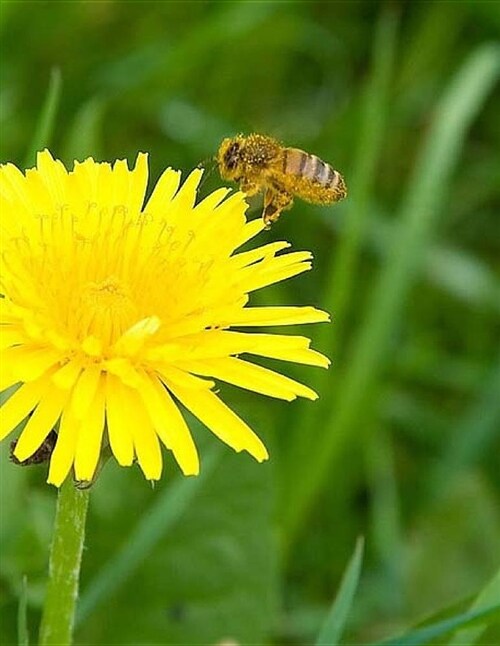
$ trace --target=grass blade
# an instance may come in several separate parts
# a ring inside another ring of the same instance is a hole
[[[497,80],[500,69],[499,48],[495,45],[483,45],[470,56],[452,81],[440,102],[432,125],[419,158],[398,219],[400,226],[391,251],[372,291],[367,313],[355,340],[353,353],[346,376],[338,387],[336,404],[331,407],[330,418],[322,422],[323,433],[312,441],[310,434],[305,434],[309,445],[304,454],[315,468],[307,471],[307,478],[291,480],[288,493],[293,504],[286,505],[289,515],[285,518],[287,539],[291,541],[332,469],[332,461],[340,456],[361,414],[366,414],[365,405],[389,356],[390,342],[407,297],[425,255],[425,249],[437,224],[451,176],[467,131],[489,92]]]
[[[343,576],[339,591],[317,639],[316,646],[320,646],[324,645],[333,646],[339,644],[341,639],[358,584],[360,576],[363,557],[364,545],[364,539],[359,537],[353,555]]]
[[[93,97],[86,102],[80,109],[75,116],[73,123],[67,134],[64,147],[63,148],[64,156],[70,163],[76,159],[84,159],[87,157],[92,157],[98,159],[102,157],[102,123],[105,106],[104,100],[99,97]]]
[[[195,478],[187,478],[181,475],[168,487],[164,491],[153,506],[146,513],[139,523],[136,529],[122,547],[107,564],[100,573],[89,585],[83,594],[78,609],[76,622],[77,626],[90,615],[100,602],[111,594],[125,582],[140,565],[154,546],[179,519],[213,471],[220,460],[221,452],[216,450],[204,459],[203,470],[200,475]]]
[[[51,72],[49,86],[43,108],[42,109],[36,129],[25,159],[24,166],[26,168],[32,167],[36,161],[36,153],[49,145],[51,140],[58,108],[61,96],[62,82],[61,72],[58,68],[54,68]]]
[[[423,270],[425,277],[429,283],[449,294],[454,298],[471,305],[500,312],[500,282],[493,268],[484,259],[453,246],[447,242],[437,241],[433,244],[429,245],[425,253]],[[394,243],[393,241],[396,231],[396,223],[384,215],[371,212],[365,235],[365,244],[383,263]],[[324,220],[325,226],[329,227],[338,236],[343,227],[338,220],[325,215]]]
[[[18,635],[18,646],[29,646],[29,637],[27,621],[27,578],[25,574],[22,580],[21,592],[19,602],[17,619]]]
[[[352,178],[349,182],[349,199],[346,205],[346,225],[337,251],[333,256],[331,266],[328,271],[330,277],[322,303],[322,307],[335,315],[336,325],[325,326],[319,330],[315,346],[329,354],[333,354],[341,332],[340,321],[344,320],[348,307],[362,243],[367,227],[368,205],[372,200],[372,194],[384,138],[389,90],[393,70],[396,48],[397,22],[393,11],[382,13],[373,42],[373,70],[365,91],[359,137]],[[292,431],[293,439],[287,471],[288,477],[293,480],[292,487],[296,482],[297,465],[301,465],[304,456],[308,451],[310,440],[308,430],[316,426],[317,421],[324,418],[325,412],[321,400],[316,408],[303,406]],[[328,382],[333,377],[325,372],[317,373],[313,387],[319,392],[325,392]],[[282,508],[289,510],[288,498]],[[288,497],[289,486],[284,489]]]
[[[396,52],[397,22],[395,11],[390,10],[382,13],[375,36],[373,56],[373,73],[367,88],[363,104],[364,109],[352,179],[350,179],[350,198],[344,231],[338,249],[332,256],[332,265],[328,272],[330,277],[322,306],[328,311],[335,314],[337,324],[320,327],[319,345],[326,351],[335,352],[342,331],[341,324],[349,305],[360,252],[365,232],[368,226],[369,206],[377,174],[380,154],[383,148],[387,117],[387,106]]]
[[[441,498],[445,496],[464,468],[478,461],[480,457],[486,454],[489,448],[500,434],[500,355],[480,388],[474,401],[457,422],[454,442],[449,445],[447,452],[431,472],[428,479],[427,490],[431,499]]]
[[[422,628],[418,629],[399,637],[381,642],[373,646],[424,646],[432,640],[444,637],[449,634],[460,628],[471,626],[480,622],[483,623],[487,619],[500,618],[500,604],[480,610],[464,613]],[[469,642],[461,642],[462,646],[465,644],[469,645]]]
[[[404,607],[405,597],[403,566],[404,561],[399,498],[393,442],[389,433],[384,428],[380,427],[374,429],[364,449],[370,496],[371,523],[374,549],[378,556],[385,576],[378,589],[384,588],[384,593],[393,611],[400,610]]]
[[[498,604],[500,599],[500,569],[495,576],[479,594],[469,610],[473,611],[487,608],[493,604]],[[449,642],[449,646],[461,646],[465,644],[473,646],[480,638],[487,626],[484,623],[470,628],[460,630]]]

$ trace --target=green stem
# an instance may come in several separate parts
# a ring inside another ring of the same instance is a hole
[[[49,578],[42,618],[39,642],[40,646],[69,646],[72,642],[72,636],[83,546],[85,531],[85,522],[88,503],[89,491],[76,489],[71,478],[67,478],[59,491],[49,565]]]

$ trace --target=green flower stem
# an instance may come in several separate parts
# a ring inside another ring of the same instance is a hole
[[[83,546],[85,531],[85,524],[89,494],[88,490],[77,490],[71,478],[67,478],[59,491],[49,565],[49,578],[42,618],[39,642],[40,646],[69,646],[72,642],[72,636]]]

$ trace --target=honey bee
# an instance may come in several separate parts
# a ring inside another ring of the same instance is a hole
[[[296,148],[283,147],[276,139],[258,134],[249,134],[224,139],[219,148],[216,159],[221,177],[226,180],[238,182],[242,191],[250,196],[264,191],[263,220],[268,227],[279,218],[282,211],[291,208],[295,196],[314,204],[332,204],[346,197],[347,193],[345,183],[341,174],[316,156]]]

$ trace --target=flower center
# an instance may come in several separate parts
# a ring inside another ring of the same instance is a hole
[[[137,319],[137,307],[129,291],[116,276],[111,275],[98,282],[88,282],[81,291],[81,304],[80,311],[83,317],[78,326],[83,336],[93,335],[102,341],[104,347],[112,345],[126,329]]]
[[[125,288],[115,276],[110,276],[99,282],[90,282],[83,288],[83,298],[85,303],[90,307],[96,311],[101,310],[111,310],[114,312],[130,304],[130,297]]]

